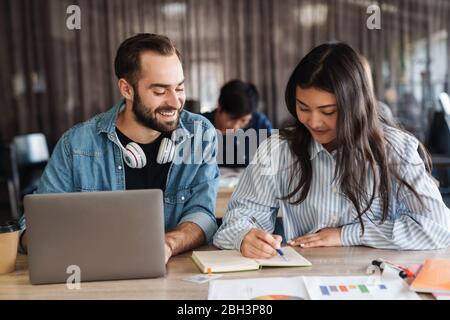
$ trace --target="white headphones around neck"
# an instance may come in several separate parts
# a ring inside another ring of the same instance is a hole
[[[119,139],[118,140],[119,144],[122,150],[123,159],[127,166],[134,169],[140,169],[146,166],[147,160],[144,152],[140,146],[137,143],[133,142],[128,143],[124,148]],[[175,154],[175,132],[173,132],[171,139],[167,138],[163,138],[160,145],[157,156],[156,160],[158,164],[163,164],[172,162]]]

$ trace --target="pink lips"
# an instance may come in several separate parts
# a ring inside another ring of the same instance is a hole
[[[311,129],[312,133],[316,135],[323,135],[327,133],[328,131],[329,130],[323,131],[319,131]]]

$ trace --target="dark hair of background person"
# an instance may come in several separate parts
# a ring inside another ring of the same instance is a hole
[[[221,109],[230,115],[232,119],[237,119],[252,113],[256,111],[258,106],[259,96],[258,92],[256,88],[253,84],[244,82],[240,80],[231,80],[224,85],[220,90],[219,103]]]
[[[281,199],[287,199],[294,204],[299,204],[304,201],[308,194],[312,179],[312,168],[309,152],[309,147],[312,137],[307,128],[297,119],[296,106],[296,87],[306,88],[317,88],[334,94],[337,102],[337,149],[336,170],[334,179],[338,182],[343,193],[353,204],[358,214],[358,218],[364,231],[362,215],[369,210],[373,202],[377,191],[381,198],[383,215],[382,222],[387,219],[390,197],[395,177],[400,183],[400,187],[404,186],[413,192],[423,206],[423,202],[414,187],[400,176],[399,167],[399,157],[391,154],[391,149],[386,146],[390,143],[384,133],[384,127],[393,127],[398,128],[395,123],[389,123],[379,116],[377,102],[369,83],[363,66],[358,55],[349,45],[339,42],[333,42],[320,45],[312,50],[302,59],[293,72],[288,82],[285,92],[285,102],[289,111],[296,120],[294,125],[281,131],[282,138],[287,140],[292,151],[295,155],[295,167],[301,174],[298,185],[287,195]],[[431,161],[426,149],[420,144],[419,153],[424,161],[427,172],[431,173]],[[374,181],[372,190],[367,190],[369,176],[373,173]],[[293,182],[295,177],[291,177],[289,188]]]
[[[124,78],[135,88],[140,76],[140,53],[147,51],[152,51],[163,56],[169,56],[175,53],[181,61],[181,55],[168,37],[160,35],[148,33],[141,33],[129,38],[122,42],[117,51],[114,64],[115,66],[115,73],[118,79]]]

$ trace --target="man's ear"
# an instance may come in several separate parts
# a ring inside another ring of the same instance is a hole
[[[118,85],[121,95],[127,100],[133,100],[134,95],[134,91],[132,86],[128,83],[128,81],[123,78],[122,78],[118,80]]]

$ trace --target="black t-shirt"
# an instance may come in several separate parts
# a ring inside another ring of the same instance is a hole
[[[146,166],[140,169],[135,169],[128,167],[124,162],[125,170],[125,182],[127,190],[136,189],[160,189],[165,191],[168,172],[170,167],[170,163],[162,164],[158,164],[156,160],[162,139],[167,136],[161,134],[154,142],[147,144],[138,144],[145,153],[147,160]],[[116,129],[117,134],[121,143],[124,147],[129,143],[133,141],[126,136],[117,128]]]

